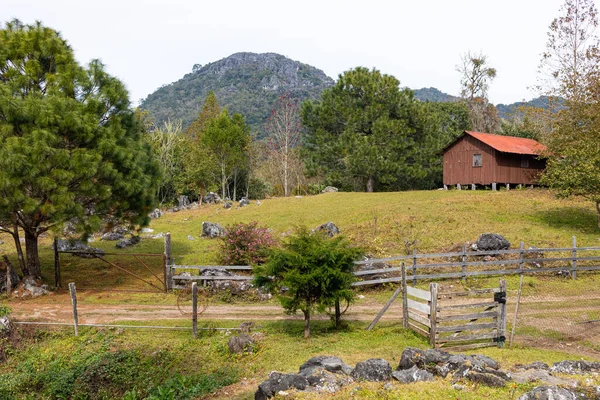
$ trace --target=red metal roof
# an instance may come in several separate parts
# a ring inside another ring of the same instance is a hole
[[[488,145],[496,150],[507,153],[534,155],[538,155],[546,150],[546,146],[532,139],[521,138],[485,133],[465,131],[465,133]]]

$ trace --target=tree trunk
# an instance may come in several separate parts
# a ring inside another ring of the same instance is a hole
[[[375,181],[374,183],[374,178],[371,174],[368,178],[367,183],[366,189],[368,193],[374,192],[374,187]]]
[[[27,261],[27,268],[29,272],[29,276],[39,279],[41,279],[41,271],[38,250],[38,236],[37,232],[28,230],[24,230],[25,238],[26,251]]]
[[[284,157],[283,170],[284,168],[284,197],[288,197],[289,192],[288,189],[288,161],[287,152]]]
[[[221,176],[222,189],[222,197],[223,201],[225,200],[226,188],[225,190],[226,184],[226,180],[225,167],[223,164],[221,167],[222,177]]]
[[[236,202],[237,200],[237,168],[234,173],[234,182],[233,197],[233,201]]]
[[[13,234],[12,235],[14,240],[20,267],[24,277],[29,275],[29,271],[25,262],[25,259],[20,241],[20,239],[17,225],[15,225]]]
[[[341,324],[341,313],[340,304],[339,300],[336,300],[335,303],[335,325],[336,329],[339,329]]]
[[[309,337],[310,335],[310,310],[306,309],[308,310],[302,310],[304,315],[305,320],[304,331],[304,337],[305,339]]]

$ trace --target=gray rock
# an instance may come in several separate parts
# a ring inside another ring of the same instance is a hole
[[[231,209],[233,205],[234,204],[230,201],[226,201],[223,207],[223,208],[227,209]]]
[[[248,206],[250,203],[249,199],[246,197],[242,197],[242,198],[239,203],[239,206],[242,207]]]
[[[100,240],[105,241],[116,241],[124,239],[124,235],[120,233],[112,232],[106,232],[108,233],[104,233],[101,237]]]
[[[149,217],[152,219],[156,219],[160,218],[163,214],[161,210],[157,208],[154,211],[149,214]]]
[[[550,369],[549,365],[543,362],[542,362],[537,361],[532,363],[524,365],[520,364],[515,365],[515,369],[520,370],[528,370],[532,369],[537,370],[544,370],[548,371]]]
[[[585,373],[600,372],[600,362],[592,362],[580,360],[566,360],[555,363],[550,369],[550,371],[555,373],[576,374]]]
[[[392,368],[386,360],[379,358],[373,358],[375,359],[370,359],[357,363],[351,374],[352,378],[356,380],[376,381],[386,381],[391,378]]]
[[[201,236],[205,237],[214,238],[223,236],[225,234],[225,230],[224,229],[221,225],[217,223],[207,222],[203,222],[202,225],[202,234]]]
[[[478,239],[472,246],[472,249],[476,251],[483,251],[504,250],[509,249],[510,243],[507,239],[502,236],[498,234],[492,233],[483,233]]]
[[[4,243],[1,239],[0,241],[0,245],[3,245]]]
[[[190,206],[190,201],[187,195],[181,195],[179,198],[179,209],[184,209]]]
[[[189,241],[193,241],[195,240],[193,236],[192,235],[188,235],[187,238]]]
[[[209,192],[202,198],[202,202],[208,204],[214,204],[221,203],[222,201],[221,197],[216,193],[214,192]]]
[[[154,229],[148,228],[146,227],[141,229],[141,233],[153,233],[154,231]]]
[[[327,186],[326,188],[322,190],[322,193],[325,193],[338,192],[338,188],[331,186]]]
[[[578,396],[574,393],[566,389],[553,386],[541,386],[537,387],[531,391],[526,393],[519,397],[519,400],[577,400]]]
[[[322,367],[313,366],[305,369],[299,374],[306,378],[309,384],[310,388],[318,392],[329,393],[334,393],[344,386],[354,382],[354,380],[348,375],[341,372],[332,372]]]
[[[415,364],[410,369],[404,370],[399,370],[392,372],[392,377],[393,377],[400,382],[406,384],[421,381],[434,381],[434,375],[427,371],[419,369]]]
[[[25,277],[18,287],[14,293],[15,297],[22,298],[35,298],[40,296],[49,294],[50,293],[47,289],[47,285],[41,283],[37,281],[31,277]]]
[[[104,251],[98,248],[91,247],[84,243],[80,241],[72,240],[68,240],[58,239],[57,242],[58,251],[68,251],[81,252],[79,253],[73,253],[73,256],[76,256],[84,258],[95,258],[95,255],[102,256],[104,255]],[[52,246],[54,250],[54,243]]]
[[[332,222],[330,221],[315,228],[314,231],[317,232],[322,232],[326,234],[327,236],[332,237],[340,233],[340,229]]]
[[[130,232],[129,228],[123,226],[117,225],[119,226],[115,226],[112,230],[113,233],[122,234],[122,235],[130,233]]]
[[[233,336],[229,339],[228,344],[229,351],[232,353],[239,354],[245,352],[253,352],[255,347],[255,341],[250,336],[246,334],[241,334],[243,335]]]
[[[13,326],[8,316],[2,316],[4,317],[0,317],[0,335],[6,335],[10,333],[12,329]]]
[[[322,368],[330,372],[339,373],[349,374],[352,372],[352,368],[343,362],[339,357],[331,356],[323,356],[314,357],[308,360],[300,366],[299,373],[302,374],[306,371],[312,368]]]
[[[260,384],[256,393],[255,394],[255,400],[264,400],[274,396],[279,392],[294,388],[298,390],[305,390],[309,385],[309,384],[306,378],[298,374],[285,374],[278,372],[271,372],[268,379]]]
[[[400,362],[397,370],[401,370],[408,369],[415,365],[419,368],[434,372],[437,365],[447,363],[451,356],[450,354],[438,349],[432,349],[422,350],[417,348],[407,347],[402,353]],[[459,354],[454,356],[460,356]]]
[[[240,324],[239,329],[240,327],[240,332],[243,334],[249,334],[254,327],[255,325],[256,324],[252,321],[248,321]]]
[[[557,377],[550,374],[547,370],[539,369],[528,369],[530,370],[519,371],[510,373],[513,381],[519,384],[524,384],[534,382],[539,382],[546,385],[550,385],[571,386],[575,387],[578,384],[573,380],[569,380]]]
[[[132,246],[138,244],[141,240],[142,239],[138,236],[133,236],[130,238],[121,240],[116,243],[115,247],[121,249]]]

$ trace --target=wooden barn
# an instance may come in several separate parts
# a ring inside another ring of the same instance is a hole
[[[484,133],[466,131],[443,150],[443,185],[467,185],[516,184],[536,184],[541,173],[545,168],[546,160],[537,156],[547,148],[535,140]]]

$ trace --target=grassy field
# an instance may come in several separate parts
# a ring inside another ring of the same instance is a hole
[[[0,398],[85,398],[94,390],[97,398],[155,399],[186,398],[251,399],[258,383],[266,378],[269,371],[295,372],[302,362],[315,355],[330,354],[339,356],[351,365],[368,358],[383,357],[395,367],[405,346],[428,347],[425,340],[391,322],[382,323],[372,332],[365,332],[366,322],[353,321],[340,331],[333,330],[328,321],[315,321],[311,338],[303,341],[301,321],[265,321],[259,323],[259,347],[257,353],[235,356],[228,354],[226,347],[228,336],[220,333],[205,333],[195,342],[187,332],[102,329],[83,329],[83,335],[75,339],[70,330],[24,330],[19,340],[0,343],[7,360],[0,364]],[[406,254],[416,247],[420,253],[456,250],[485,232],[502,233],[516,248],[521,240],[528,246],[543,247],[570,246],[572,236],[577,236],[579,246],[600,246],[600,231],[596,226],[597,217],[592,204],[580,199],[557,200],[546,190],[503,191],[433,191],[390,193],[336,193],[298,198],[268,199],[247,207],[228,210],[216,205],[166,215],[150,224],[153,234],[171,232],[176,264],[213,264],[217,262],[218,240],[200,238],[202,221],[218,222],[223,225],[256,221],[281,239],[299,225],[313,227],[331,220],[354,242],[376,257]],[[78,288],[96,289],[82,293],[82,304],[174,305],[173,294],[135,292],[154,288],[100,261],[61,255],[63,282],[76,282]],[[517,363],[537,361],[553,362],[587,355],[597,359],[600,343],[591,340],[590,352],[570,343],[568,333],[551,324],[550,318],[547,326],[518,325],[517,338],[532,338],[518,343],[514,349],[484,349],[479,352],[497,359],[506,369]],[[466,399],[493,398],[514,399],[534,386],[521,384],[497,390],[468,383],[465,391],[456,392],[447,380],[439,380],[433,383],[404,386],[394,384],[392,390],[383,390],[383,384],[360,384],[360,390],[348,389],[333,398],[388,398],[392,399],[433,398]],[[543,319],[551,315],[557,296],[568,297],[568,304],[586,309],[586,316],[595,318],[597,311],[587,311],[591,304],[580,294],[595,293],[600,276],[582,273],[577,281],[545,277],[526,277],[523,295],[542,300],[522,307],[523,315]],[[114,249],[114,242],[95,241],[92,245],[117,254],[106,258],[157,284],[156,278],[128,253],[163,253],[162,239],[144,239],[138,246],[122,250]],[[379,306],[388,300],[395,287],[388,285],[361,292],[367,296],[356,303]],[[469,278],[465,285],[459,281],[445,281],[440,284],[454,289],[498,286],[498,277]],[[42,274],[51,285],[53,276],[53,254],[50,248],[51,237],[41,239]],[[508,276],[509,319],[514,306],[518,277]],[[14,249],[8,237],[0,235],[0,250],[14,260]],[[37,299],[35,303],[69,302],[63,288],[62,293]],[[162,258],[143,259],[155,274],[162,276]],[[203,326],[234,327],[237,321],[203,321]],[[157,315],[155,321],[144,320],[144,324],[186,324],[190,321],[164,321]],[[215,299],[216,303],[235,302],[241,306],[254,302],[247,299]],[[420,282],[418,286],[426,288],[428,282]],[[276,299],[263,304],[277,305]]]

